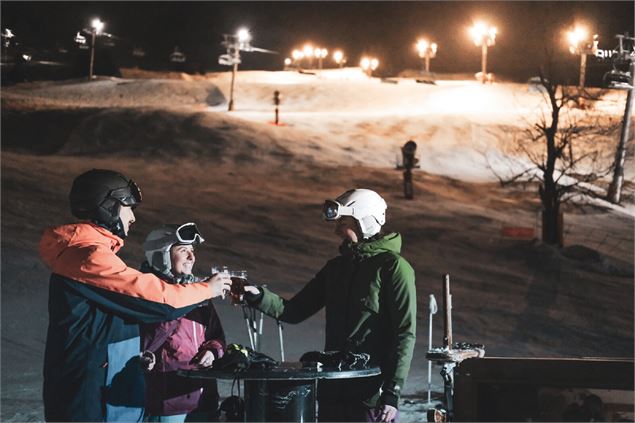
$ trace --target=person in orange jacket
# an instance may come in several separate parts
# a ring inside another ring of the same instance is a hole
[[[45,419],[49,421],[142,421],[144,405],[144,380],[140,365],[140,343],[139,324],[173,320],[188,313],[211,298],[223,296],[231,286],[231,281],[226,275],[218,274],[206,281],[183,285],[166,283],[153,274],[140,272],[126,265],[116,254],[123,246],[130,227],[135,221],[133,209],[141,203],[141,191],[132,180],[117,172],[101,169],[94,169],[75,177],[69,196],[72,214],[81,222],[46,229],[40,242],[40,255],[52,271],[49,288],[49,324],[45,351],[43,392]]]

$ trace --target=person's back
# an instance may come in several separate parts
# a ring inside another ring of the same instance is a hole
[[[230,281],[220,279],[210,283],[198,283],[183,287],[166,284],[154,275],[141,273],[128,267],[116,254],[121,247],[134,218],[133,208],[141,202],[141,193],[133,181],[116,172],[105,170],[92,170],[75,178],[70,195],[71,211],[81,222],[47,229],[40,242],[40,252],[44,261],[51,269],[49,301],[49,323],[45,353],[43,395],[46,421],[135,421],[141,419],[143,407],[143,380],[139,366],[140,341],[138,323],[155,322],[174,319],[185,314],[209,298],[220,294]]]

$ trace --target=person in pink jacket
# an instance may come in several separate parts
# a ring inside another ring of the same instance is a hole
[[[156,422],[212,421],[218,418],[218,393],[215,381],[197,381],[185,378],[175,374],[178,369],[197,367],[210,367],[214,360],[223,356],[226,344],[224,332],[214,306],[210,302],[175,320],[154,324],[146,324],[141,326],[142,355],[146,370],[146,379],[145,412],[147,421]],[[191,273],[195,262],[194,247],[204,241],[194,222],[181,225],[165,225],[150,232],[143,245],[146,258],[141,270],[147,273],[153,273],[169,283],[180,284],[194,283],[201,280]]]

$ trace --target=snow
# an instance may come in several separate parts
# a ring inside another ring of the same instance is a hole
[[[164,222],[196,221],[208,242],[199,249],[197,268],[204,273],[212,263],[247,269],[254,281],[263,282],[286,297],[294,294],[338,249],[331,227],[320,219],[320,203],[354,186],[375,189],[387,199],[389,227],[404,234],[404,254],[417,272],[419,334],[403,407],[403,421],[422,421],[421,406],[427,383],[427,304],[429,293],[441,298],[441,274],[449,272],[452,278],[455,340],[484,343],[488,356],[633,356],[633,185],[635,181],[632,147],[627,157],[625,199],[621,207],[583,198],[579,207],[565,209],[565,246],[580,246],[592,250],[559,250],[537,242],[502,238],[502,226],[530,227],[540,234],[539,206],[535,185],[500,187],[488,166],[509,170],[509,146],[515,136],[544,111],[543,97],[522,84],[500,83],[485,86],[469,80],[438,80],[436,85],[415,83],[412,79],[396,78],[396,84],[369,78],[355,67],[309,75],[290,72],[239,71],[236,81],[236,112],[226,112],[230,76],[228,72],[208,75],[156,74],[135,70],[123,71],[124,78],[19,84],[2,90],[2,421],[35,421],[41,419],[41,370],[47,320],[48,272],[37,256],[37,243],[44,227],[70,222],[66,199],[72,178],[90,167],[114,168],[133,177],[143,189],[144,201],[121,257],[133,266],[141,264],[141,241],[150,229]],[[321,349],[324,330],[322,313],[298,325],[285,325],[286,357],[296,359],[305,351]],[[421,169],[414,172],[415,200],[403,200],[401,172],[394,169],[402,146],[409,138],[417,142]],[[573,116],[621,119],[626,94],[609,90],[592,110],[574,110]],[[217,303],[229,340],[248,344],[241,312],[227,303]],[[277,331],[269,319],[265,323],[264,352],[278,358]],[[273,126],[273,91],[282,91],[281,120],[285,126]],[[438,314],[434,322],[434,345],[440,345],[442,323]],[[617,140],[598,141],[612,157]],[[436,396],[442,384],[436,366],[432,376]],[[523,167],[522,158],[512,157],[515,166]]]

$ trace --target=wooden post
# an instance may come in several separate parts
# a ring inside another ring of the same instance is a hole
[[[451,349],[453,344],[452,337],[452,319],[451,315],[452,305],[450,290],[450,278],[449,274],[443,274],[443,296],[444,300],[443,304],[444,306],[444,347]]]

